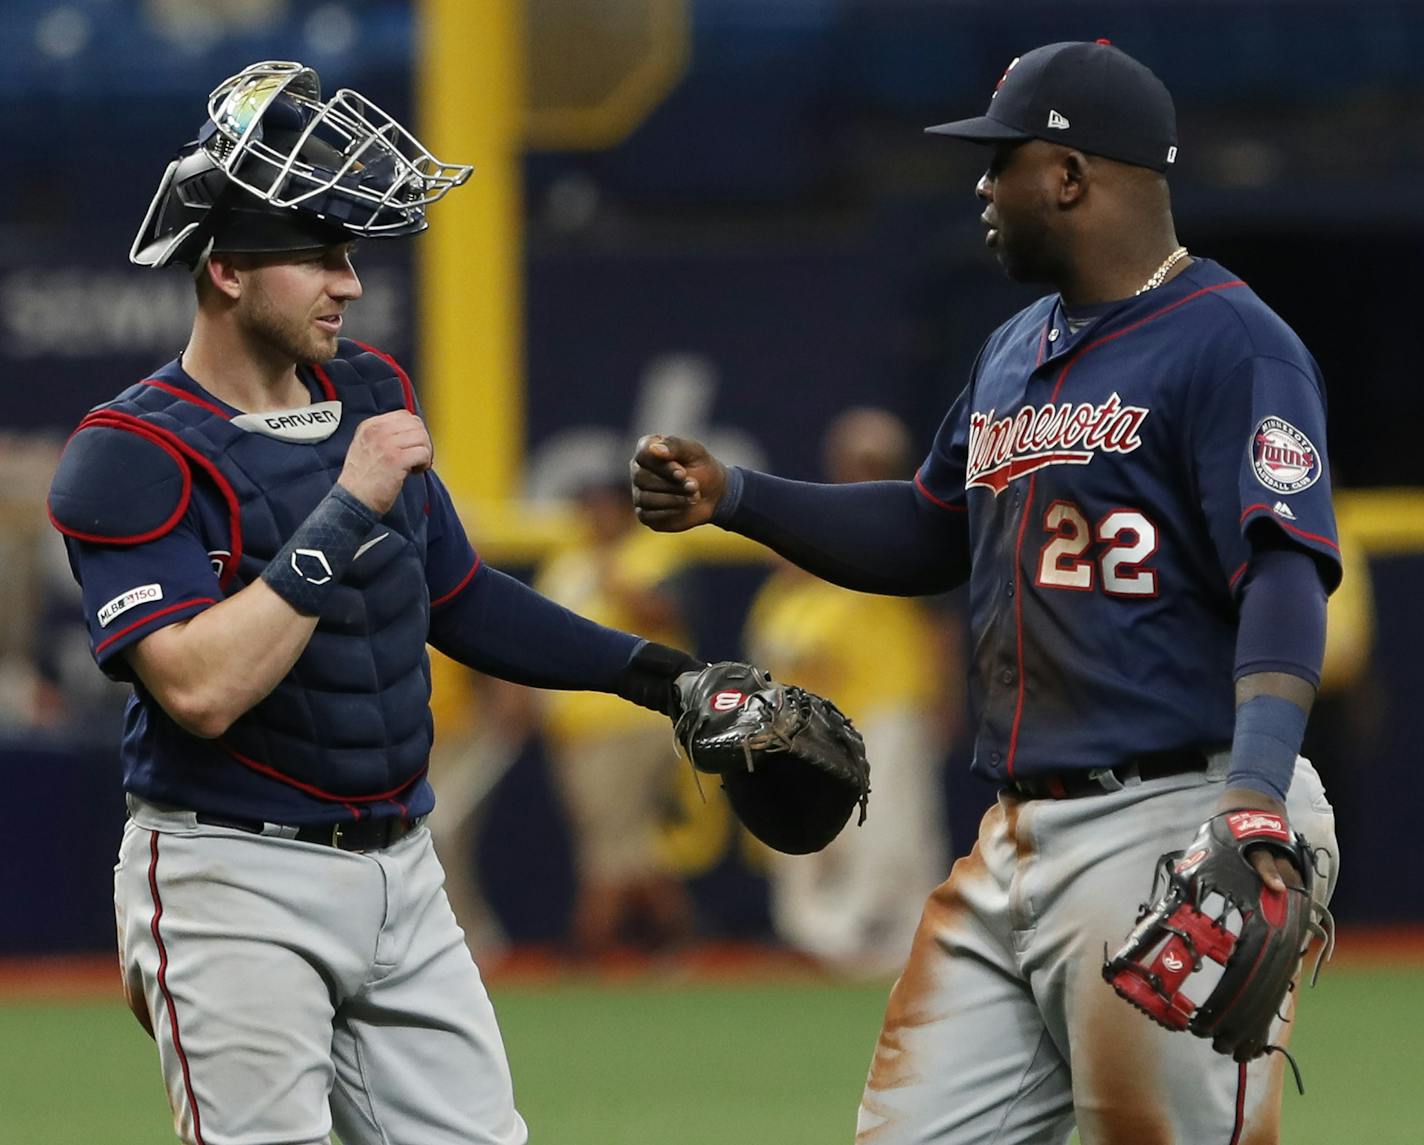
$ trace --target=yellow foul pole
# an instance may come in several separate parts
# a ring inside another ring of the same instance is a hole
[[[419,383],[435,446],[437,468],[458,503],[473,513],[515,497],[524,446],[522,205],[520,164],[525,96],[525,43],[521,21],[523,0],[423,0],[419,12],[416,94],[419,117],[418,135],[442,160],[476,165],[471,181],[431,209],[431,230],[417,239]]]
[[[476,517],[516,495],[524,443],[522,326],[523,283],[520,161],[525,73],[522,0],[420,0],[415,64],[418,135],[443,161],[475,164],[472,180],[431,209],[432,228],[417,239],[417,329],[422,400],[435,447],[437,469],[448,486],[477,546],[484,552]],[[469,719],[464,675],[451,661],[432,653],[435,686],[432,704],[439,735],[459,734]]]

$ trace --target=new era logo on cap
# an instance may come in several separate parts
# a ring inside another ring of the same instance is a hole
[[[1048,116],[1047,123],[1048,128],[1064,130],[1071,127],[1069,120],[1056,110],[1050,109]]]

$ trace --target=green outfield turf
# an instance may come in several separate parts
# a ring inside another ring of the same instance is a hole
[[[851,1145],[855,1107],[887,988],[822,984],[688,985],[639,984],[493,987],[513,1066],[519,1101],[537,1145]],[[155,1145],[172,1139],[152,1046],[120,1004],[49,1004],[14,1002],[0,1005],[0,1141],[7,1145]],[[1424,972],[1338,967],[1308,999],[1295,1045],[1308,1084],[1308,1096],[1286,1095],[1284,1145],[1420,1145],[1422,1132],[1418,1019],[1424,1008]]]

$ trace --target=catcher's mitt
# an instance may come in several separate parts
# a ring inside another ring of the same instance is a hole
[[[1311,935],[1325,939],[1315,972],[1333,947],[1333,925],[1328,912],[1311,897],[1316,875],[1314,850],[1277,814],[1252,809],[1220,813],[1205,823],[1186,850],[1167,853],[1159,859],[1152,903],[1142,906],[1137,922],[1122,948],[1104,962],[1103,975],[1117,993],[1167,1029],[1188,1031],[1211,1040],[1214,1049],[1243,1063],[1277,1048],[1269,1043],[1272,1022],[1292,984]],[[1245,851],[1259,845],[1288,857],[1300,873],[1303,885],[1278,892],[1265,887]],[[1194,1002],[1182,989],[1200,974],[1198,989],[1209,990],[1203,1002]],[[1209,980],[1216,972],[1208,961],[1221,967],[1213,989]]]
[[[750,664],[724,661],[677,677],[678,710],[674,734],[679,746],[697,771],[719,775],[733,809],[752,834],[772,848],[790,855],[819,851],[837,836],[858,804],[864,822],[869,790],[869,768],[861,735],[830,701],[797,687],[781,685]]]

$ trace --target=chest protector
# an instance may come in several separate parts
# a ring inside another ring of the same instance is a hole
[[[425,575],[428,492],[422,476],[408,477],[396,503],[373,530],[325,606],[307,648],[270,695],[237,720],[219,742],[229,757],[243,766],[320,799],[355,805],[397,798],[425,774],[432,737],[429,660],[426,650],[430,607]],[[340,420],[332,434],[320,440],[293,440],[243,428],[262,415],[246,415],[238,421],[206,398],[155,378],[138,384],[94,411],[80,424],[128,430],[180,453],[198,486],[214,489],[226,506],[226,535],[206,538],[224,594],[232,595],[257,577],[336,482],[356,428],[365,418],[415,405],[409,378],[385,355],[343,339],[337,357],[313,369],[328,402],[340,402]]]

